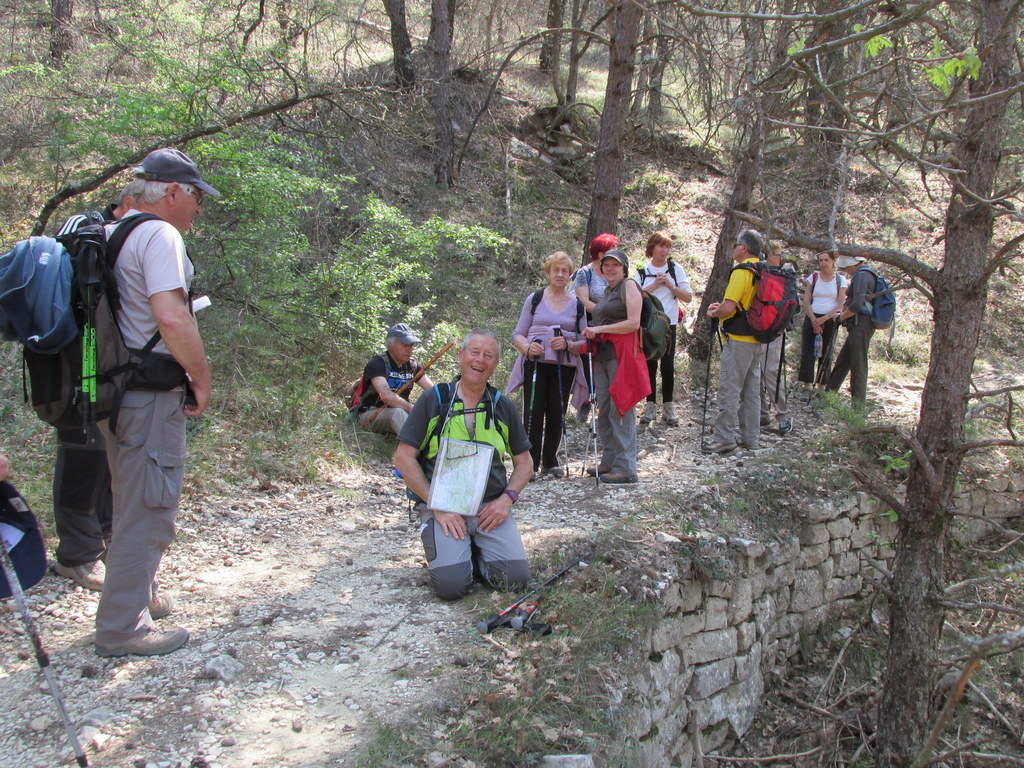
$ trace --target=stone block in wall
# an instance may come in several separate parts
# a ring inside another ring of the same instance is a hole
[[[802,510],[807,520],[816,523],[824,522],[834,520],[842,513],[830,499],[825,501],[805,503]]]
[[[804,636],[816,633],[821,624],[828,618],[830,612],[831,606],[826,603],[820,606],[804,612],[802,615],[801,635]]]
[[[827,528],[831,539],[844,538],[848,537],[852,534],[854,527],[853,521],[848,518],[841,518],[827,524]]]
[[[831,555],[834,556],[848,552],[851,548],[851,539],[847,537],[848,538],[834,538],[831,542]]]
[[[730,538],[727,543],[737,550],[743,556],[749,558],[754,559],[762,556],[766,551],[764,544],[758,541],[739,538]]]
[[[792,561],[788,561],[779,565],[769,571],[765,590],[772,592],[776,592],[780,587],[791,585],[795,579],[796,563]]]
[[[736,579],[732,597],[729,602],[727,610],[727,620],[730,625],[735,625],[748,619],[751,614],[753,606],[753,586],[750,579]]]
[[[862,549],[874,543],[876,534],[876,530],[873,518],[869,516],[862,516],[857,521],[851,536],[851,546],[855,549]]]
[[[802,627],[802,617],[800,613],[788,613],[781,616],[776,622],[772,628],[768,636],[773,639],[782,642],[799,633]]]
[[[822,578],[823,584],[827,583],[834,575],[835,563],[831,558],[827,558],[817,566],[817,570]]]
[[[754,607],[754,619],[758,636],[765,636],[769,634],[770,628],[774,626],[778,612],[776,600],[772,594],[765,594],[756,601]]]
[[[708,729],[701,734],[701,742],[702,750],[706,753],[716,751],[725,743],[729,736],[730,730],[727,722],[722,724]]]
[[[680,601],[681,599],[680,609],[684,612],[691,612],[696,610],[701,604],[704,595],[703,584],[698,580],[692,579],[681,584]]]
[[[715,662],[694,666],[693,675],[687,692],[692,698],[701,700],[706,699],[729,686],[733,681],[733,675],[735,667],[735,658],[726,658]]]
[[[751,595],[752,599],[757,599],[762,595],[767,587],[768,579],[767,570],[762,567],[753,571],[749,576]]]
[[[703,612],[695,612],[690,614],[675,615],[662,619],[655,627],[651,635],[651,650],[655,652],[662,652],[670,648],[680,645],[686,637],[702,631],[705,627],[705,617]]]
[[[660,692],[665,692],[669,690],[678,674],[681,666],[681,660],[675,648],[669,648],[662,653],[657,661],[650,661],[648,669],[655,691]]]
[[[716,579],[709,584],[707,590],[707,594],[714,597],[724,598],[728,599],[732,594],[733,586],[732,581],[720,580]]]
[[[706,630],[715,630],[724,628],[728,624],[727,615],[728,600],[720,597],[709,597],[706,602],[705,607],[705,615],[706,619],[705,626]]]
[[[790,607],[792,591],[791,586],[782,586],[774,592],[775,601],[776,599],[777,610],[780,615],[789,611]],[[794,580],[795,578],[795,569],[794,571]]]
[[[727,721],[734,736],[741,737],[749,729],[755,718],[764,690],[763,676],[757,674],[733,685],[707,700],[702,715],[704,719],[702,726],[702,743],[708,727]],[[707,752],[715,747],[707,746]]]
[[[752,646],[749,653],[735,656],[735,677],[736,681],[744,681],[754,674],[761,674],[761,664],[763,660],[763,647],[761,642],[755,642]]]
[[[861,569],[861,564],[859,552],[855,551],[848,551],[840,554],[835,559],[836,564],[835,567],[834,575],[838,577],[844,577],[859,573]]]
[[[826,525],[821,523],[805,523],[800,526],[798,533],[801,546],[803,548],[814,545],[819,545],[823,543],[828,543],[830,539],[829,531]]]
[[[756,625],[754,621],[747,621],[736,624],[737,636],[737,649],[741,654],[751,648],[757,638]]]
[[[807,546],[801,550],[801,554],[798,563],[798,568],[805,569],[815,567],[828,559],[831,549],[831,543],[827,539],[825,542]],[[799,577],[799,571],[796,576]]]
[[[855,515],[858,508],[858,500],[856,496],[852,494],[847,494],[834,500],[834,502],[841,514],[849,517]]]
[[[737,640],[735,628],[729,627],[720,630],[706,631],[689,637],[681,644],[680,651],[684,665],[687,666],[705,663],[734,656],[737,651]]]
[[[797,572],[793,587],[790,609],[795,612],[803,612],[820,606],[824,599],[824,587],[820,573],[813,569],[802,569]]]
[[[828,585],[826,592],[826,596],[829,601],[833,601],[837,599],[849,597],[859,594],[863,587],[863,577],[858,574],[830,579]]]
[[[1007,491],[1010,484],[1010,478],[1005,475],[991,475],[981,479],[980,484],[983,488],[991,492],[1002,493]]]
[[[787,538],[773,540],[768,546],[770,561],[776,564],[780,564],[788,562],[792,560],[798,555],[800,547],[800,542],[798,538],[794,537],[785,537]]]

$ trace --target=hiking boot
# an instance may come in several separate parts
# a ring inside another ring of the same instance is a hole
[[[616,473],[602,474],[600,478],[601,483],[620,484],[634,484],[638,482],[638,478],[636,475],[622,472],[614,472]]]
[[[702,446],[702,452],[708,454],[715,454],[724,455],[736,450],[738,444],[734,443],[723,443],[713,442]]]
[[[561,478],[565,476],[565,472],[562,466],[555,466],[549,467],[544,470],[544,475],[557,478]]]
[[[785,435],[791,433],[793,430],[793,422],[792,418],[787,418],[779,422],[778,430],[781,435]]]
[[[156,596],[151,599],[148,608],[151,618],[155,620],[164,618],[170,614],[175,608],[175,602],[171,596],[164,592],[159,592]]]
[[[144,634],[116,646],[103,646],[97,642],[95,649],[98,656],[106,658],[130,655],[149,656],[161,655],[171,653],[184,646],[190,637],[187,631],[180,626],[168,631],[160,631],[150,630]]]
[[[679,426],[679,420],[675,408],[674,402],[664,403],[663,421],[670,426]]]
[[[602,477],[611,471],[610,467],[600,464],[595,471],[595,467],[590,467],[586,468],[586,474],[592,477],[599,473]]]
[[[102,591],[105,578],[105,564],[99,560],[76,566],[65,566],[58,563],[53,564],[53,570],[56,574],[69,579],[85,589],[96,591]]]
[[[655,420],[657,406],[655,402],[647,401],[645,405],[643,413],[639,420],[639,424],[649,424]]]
[[[770,415],[761,415],[759,423],[761,427],[768,427],[771,423],[771,419]]]
[[[592,405],[591,401],[586,401],[579,409],[577,413],[577,419],[579,423],[585,424],[589,422]]]

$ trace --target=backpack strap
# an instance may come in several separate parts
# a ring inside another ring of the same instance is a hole
[[[668,260],[668,270],[677,286],[679,281],[676,271],[677,266],[673,260],[670,257]]]
[[[542,288],[535,291],[531,296],[531,316],[536,314],[536,311],[543,296],[544,289]]]
[[[581,331],[581,323],[585,310],[585,306],[582,301],[577,296],[576,301],[576,315],[575,328],[578,335]]]

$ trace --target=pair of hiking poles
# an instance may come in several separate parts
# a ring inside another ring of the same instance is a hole
[[[542,636],[552,633],[551,624],[530,622],[538,607],[541,596],[550,587],[578,565],[587,566],[584,556],[580,556],[568,565],[550,577],[539,586],[527,592],[501,611],[490,615],[486,620],[479,621],[476,626],[477,630],[481,635],[486,635],[500,627]],[[527,602],[532,597],[533,601]]]

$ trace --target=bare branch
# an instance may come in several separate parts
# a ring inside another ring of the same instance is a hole
[[[861,469],[849,465],[840,467],[854,477],[868,493],[872,494],[885,503],[898,514],[902,516],[906,511],[904,504],[893,496],[885,487],[884,479],[878,478],[873,478]]]
[[[827,239],[808,236],[794,232],[790,232],[777,225],[769,224],[765,219],[747,212],[729,209],[727,213],[758,228],[764,233],[785,241],[791,245],[816,251],[830,250],[836,254],[862,257],[894,266],[913,276],[918,278],[932,288],[941,277],[939,270],[899,250],[856,245],[852,243],[830,243]]]
[[[961,446],[960,450],[962,454],[999,446],[1010,447],[1024,447],[1024,441],[1020,440],[1000,439],[991,439],[966,443]]]
[[[860,429],[860,434],[877,433],[893,433],[899,436],[909,447],[925,474],[925,478],[929,487],[930,494],[937,498],[940,484],[934,467],[921,444],[913,434],[903,426],[879,426]]]
[[[966,395],[970,399],[977,399],[996,396],[1010,392],[1019,391],[1024,391],[1024,384],[1013,385],[994,390],[978,391]]]
[[[997,603],[985,602],[968,602],[940,599],[936,599],[935,602],[944,607],[954,609],[961,611],[981,611],[988,610],[1020,617],[1024,617],[1024,609],[1019,609]]]
[[[999,568],[986,576],[967,579],[949,586],[943,590],[944,594],[950,594],[955,591],[971,586],[979,584],[988,583],[999,579],[1006,575],[1024,573],[1024,563],[1016,563]]]

